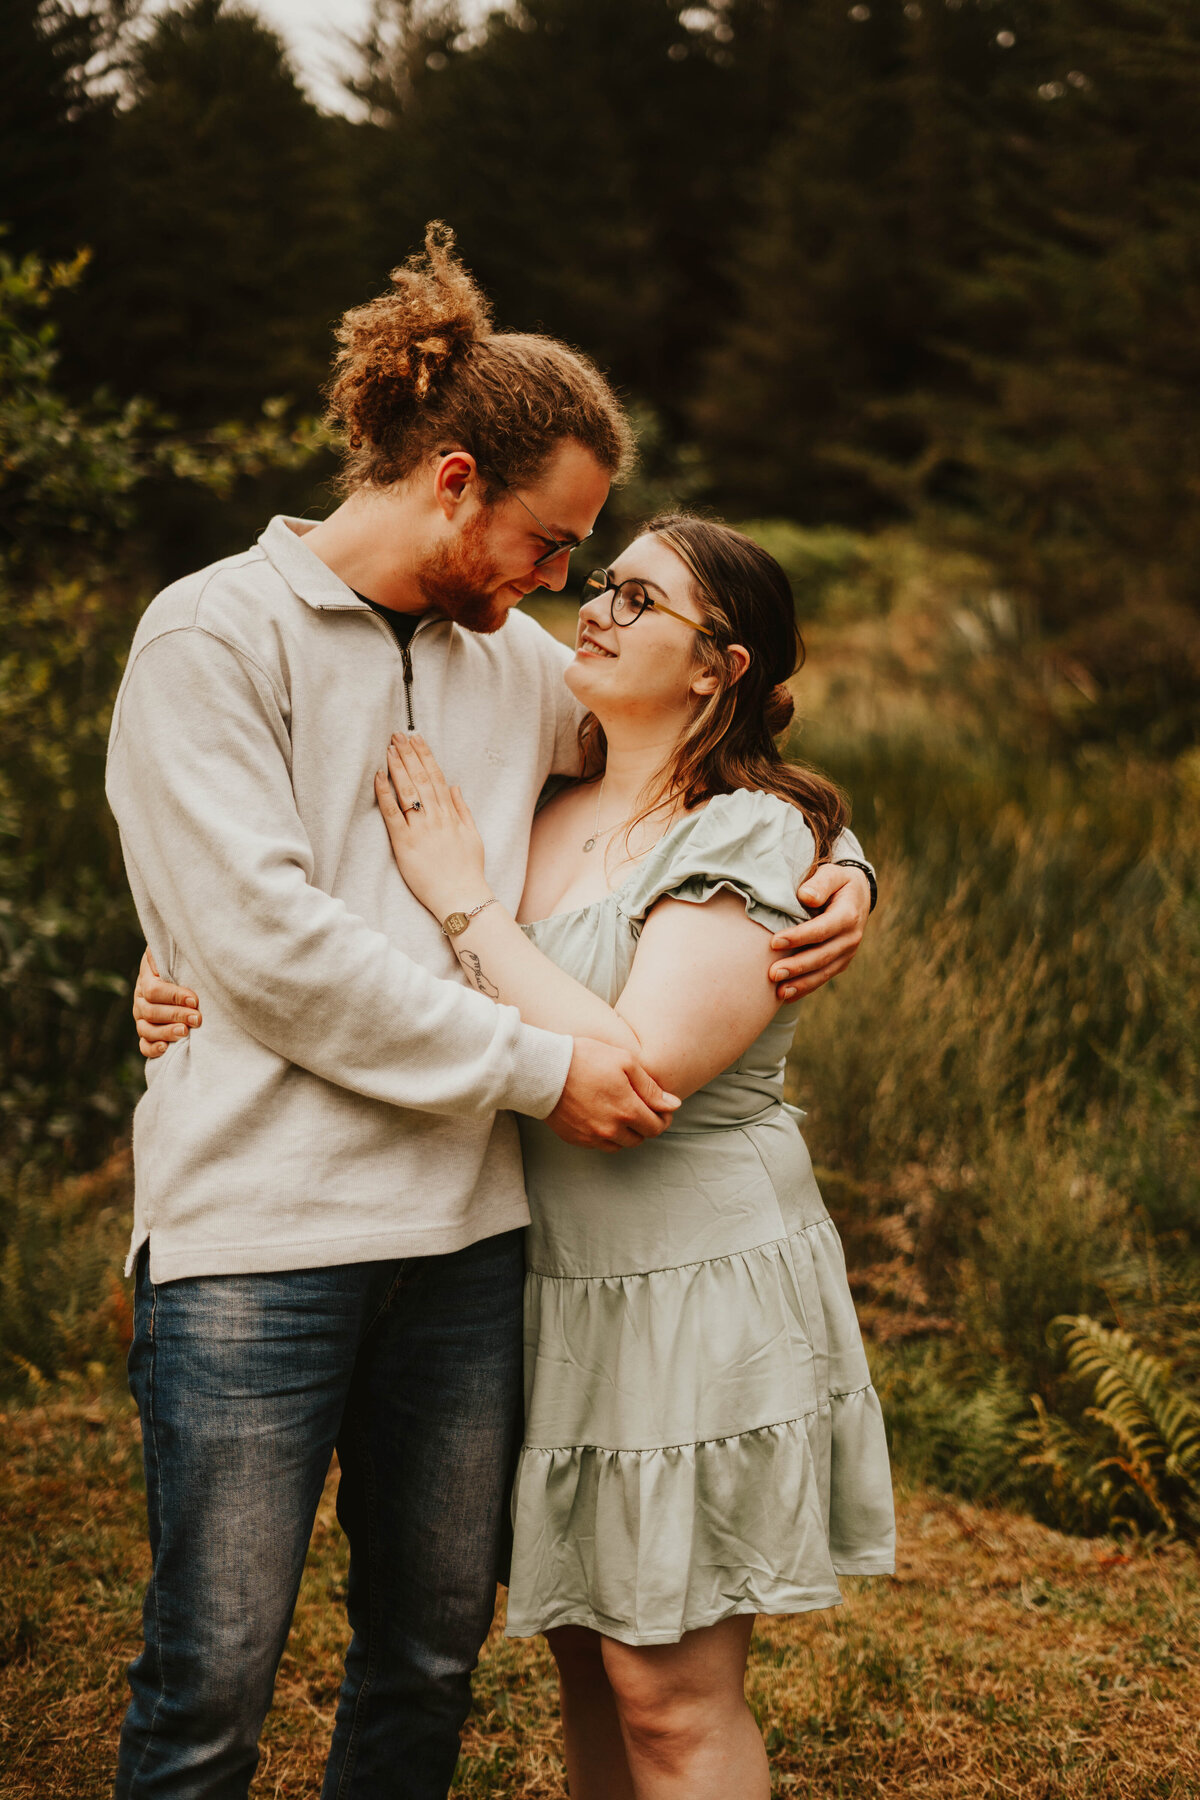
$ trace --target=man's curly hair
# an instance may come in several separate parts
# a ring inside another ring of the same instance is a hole
[[[634,439],[627,417],[607,380],[587,357],[558,340],[537,334],[495,332],[489,303],[455,253],[453,231],[438,221],[427,226],[424,250],[391,272],[389,290],[345,313],[336,331],[339,348],[327,389],[328,421],[344,439],[341,491],[396,483],[441,449],[462,448],[475,455],[483,479],[513,485],[537,478],[558,442],[570,438],[586,447],[615,482],[624,478],[633,462]]]

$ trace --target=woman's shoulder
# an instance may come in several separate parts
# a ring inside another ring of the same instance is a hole
[[[803,857],[805,869],[816,854],[813,837],[802,811],[778,795],[760,790],[738,789],[712,796],[703,807],[690,814],[680,823],[678,840],[670,842],[670,833],[659,846],[668,857],[685,856],[692,860],[706,856],[724,863],[752,863],[764,856],[774,861],[782,858],[790,863]]]
[[[813,838],[801,811],[776,795],[758,790],[741,789],[716,795],[670,829],[640,865],[622,895],[622,909],[632,918],[643,917],[658,898],[671,897],[700,902],[724,887],[743,893],[752,915],[776,928],[805,916],[795,894],[816,857]]]

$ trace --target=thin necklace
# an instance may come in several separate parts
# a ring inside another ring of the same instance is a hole
[[[600,778],[598,790],[596,808],[591,835],[584,841],[581,847],[585,854],[593,850],[600,835],[606,836],[630,821],[626,819],[620,820],[602,830],[599,825],[600,812],[606,776]],[[667,803],[659,802],[659,807]],[[658,807],[654,807],[651,811],[657,811]]]
[[[599,818],[605,782],[605,777],[602,776],[599,783],[595,816],[592,832],[583,844],[582,849],[584,853],[591,852],[594,848],[599,834]],[[606,834],[612,828],[606,828]]]

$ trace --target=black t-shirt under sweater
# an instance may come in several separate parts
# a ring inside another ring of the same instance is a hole
[[[377,615],[384,619],[392,631],[402,652],[407,651],[421,616],[394,610],[372,600],[355,590],[353,590]]]

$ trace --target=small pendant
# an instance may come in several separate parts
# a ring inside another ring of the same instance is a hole
[[[594,835],[583,843],[582,848],[583,852],[587,853],[593,850],[595,846],[596,840]]]

